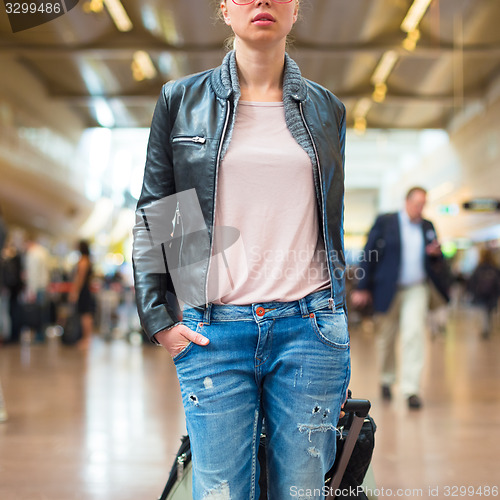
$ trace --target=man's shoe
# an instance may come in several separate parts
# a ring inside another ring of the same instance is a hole
[[[381,387],[381,391],[382,399],[389,401],[392,399],[392,395],[390,386],[388,385],[382,385]]]
[[[419,396],[417,395],[411,395],[408,399],[408,407],[411,409],[420,409],[422,406],[422,402]]]

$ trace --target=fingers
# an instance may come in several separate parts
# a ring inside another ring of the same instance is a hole
[[[343,410],[344,407],[346,402],[347,402],[349,390],[350,389],[346,389],[346,392],[344,401],[341,407],[341,409],[340,413],[339,418],[343,418],[345,416],[345,412]]]
[[[187,327],[184,327],[186,328],[182,330],[181,334],[187,339],[191,342],[192,342],[198,345],[202,345],[203,346],[208,344],[209,343],[209,339],[199,333],[197,333]]]
[[[351,295],[352,305],[356,308],[363,308],[370,304],[371,300],[371,295],[369,291],[365,290],[356,290],[351,293]]]

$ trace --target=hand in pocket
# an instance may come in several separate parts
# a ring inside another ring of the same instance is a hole
[[[207,345],[209,343],[209,339],[182,324],[178,324],[172,328],[160,332],[155,335],[156,340],[167,350],[172,357],[174,357],[178,354],[191,342],[203,346]]]

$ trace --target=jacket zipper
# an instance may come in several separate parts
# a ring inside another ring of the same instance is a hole
[[[216,209],[217,194],[218,178],[218,172],[221,159],[222,150],[225,138],[227,131],[231,110],[231,104],[229,100],[227,102],[227,108],[225,120],[218,151],[216,162],[215,179],[215,183],[213,199],[212,229],[212,236],[210,244],[209,259],[208,263],[207,274],[205,284],[205,303],[206,309],[208,306],[208,284],[213,247],[214,239],[214,233]]]
[[[185,136],[187,137],[176,137],[172,139],[172,143],[185,142],[189,142],[201,144],[205,144],[206,142],[206,138],[198,136],[191,137]]]
[[[321,200],[320,201],[321,207],[322,221],[323,237],[327,256],[329,252],[327,247],[325,218],[324,207],[324,196],[322,178],[321,168],[319,156],[317,150],[312,134],[306,121],[303,110],[303,106],[302,102],[299,102],[299,108],[302,120],[312,143],[315,155],[318,168],[319,179]],[[327,267],[331,285],[331,291],[332,295],[329,299],[329,305],[332,310],[334,310],[333,287],[334,285],[330,268],[330,264],[329,257],[327,257],[327,263]]]

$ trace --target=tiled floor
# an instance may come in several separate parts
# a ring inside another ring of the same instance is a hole
[[[9,415],[8,421],[0,424],[0,500],[155,500],[162,490],[184,429],[183,414],[174,367],[166,351],[152,346],[133,346],[124,341],[105,342],[96,337],[88,354],[63,346],[54,338],[45,345],[0,347],[0,376]],[[490,341],[480,340],[477,330],[477,319],[472,311],[464,310],[451,314],[446,335],[428,342],[428,361],[424,375],[423,410],[410,412],[403,399],[396,395],[392,403],[383,403],[379,396],[373,334],[369,321],[351,329],[353,364],[352,389],[355,396],[370,398],[373,404],[372,413],[378,426],[373,466],[380,498],[482,498],[488,495],[485,487],[500,487],[500,332],[498,328]]]

